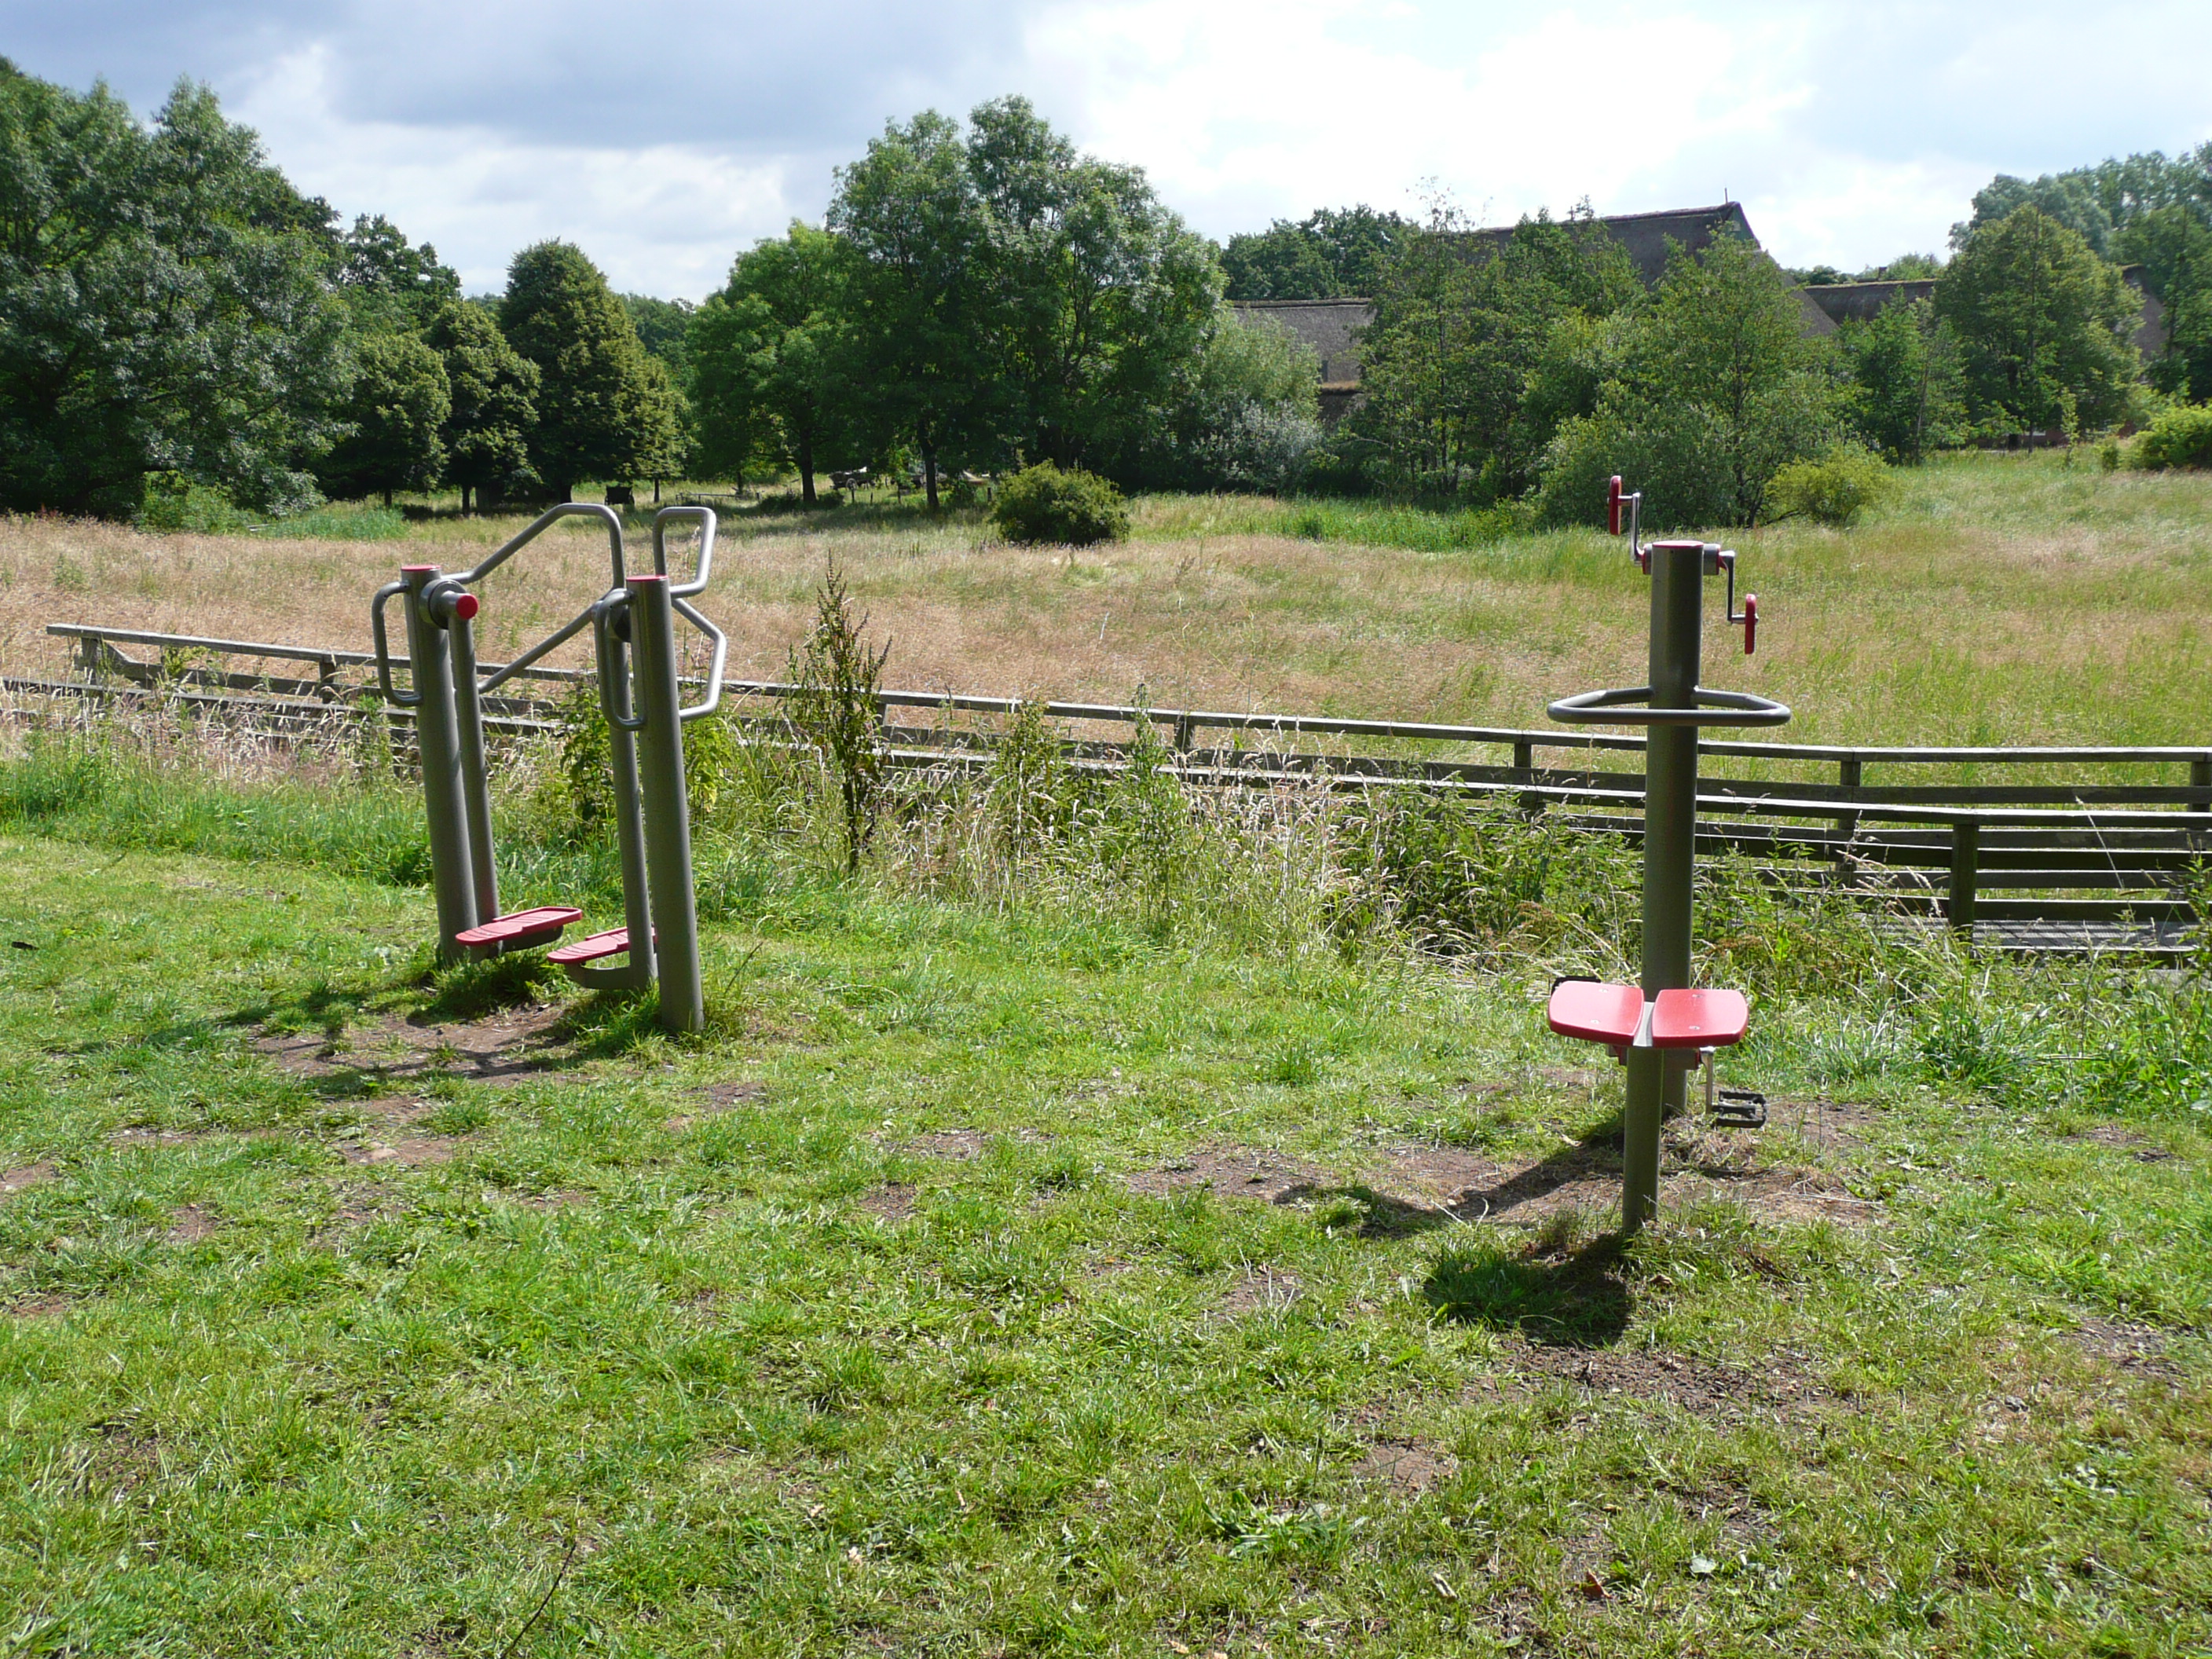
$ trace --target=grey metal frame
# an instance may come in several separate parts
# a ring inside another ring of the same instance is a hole
[[[1717,691],[1700,686],[1704,576],[1734,567],[1717,545],[1694,541],[1663,541],[1635,549],[1651,580],[1648,683],[1645,686],[1583,694],[1551,702],[1548,715],[1564,723],[1624,723],[1651,727],[1646,742],[1641,988],[1648,1002],[1663,990],[1690,987],[1699,728],[1705,726],[1780,725],[1791,718],[1787,706],[1752,694]],[[1685,1109],[1687,1072],[1697,1063],[1697,1050],[1662,1050],[1641,1041],[1626,1049],[1627,1087],[1624,1127],[1623,1231],[1633,1233],[1657,1213],[1662,1121]]]
[[[556,505],[471,569],[449,574],[433,566],[412,566],[374,595],[370,611],[379,688],[388,702],[413,710],[421,755],[443,961],[463,955],[457,935],[499,915],[483,707],[483,696],[522,673],[547,674],[533,665],[584,629],[592,630],[599,694],[610,726],[611,772],[629,945],[623,963],[572,964],[571,975],[592,988],[639,989],[660,982],[662,1025],[677,1031],[702,1030],[704,1016],[681,726],[720,705],[727,637],[687,602],[710,580],[717,520],[711,508],[688,505],[661,509],[651,526],[654,573],[633,576],[627,571],[621,516],[599,503]],[[476,659],[471,619],[477,604],[467,592],[561,519],[580,516],[604,521],[609,538],[611,586],[600,598],[517,658],[485,675]],[[707,634],[714,645],[706,697],[696,707],[682,706],[673,620],[679,614]],[[666,529],[685,521],[700,526],[699,559],[689,581],[672,582],[667,572]],[[395,685],[385,618],[386,605],[404,595],[411,690]]]

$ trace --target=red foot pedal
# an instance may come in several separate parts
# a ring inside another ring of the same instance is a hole
[[[1620,1046],[1635,1042],[1644,1010],[1644,996],[1638,987],[1586,981],[1564,981],[1554,987],[1547,1009],[1551,1030],[1561,1036]]]
[[[625,927],[599,933],[549,952],[547,961],[556,965],[585,963],[628,952],[629,947],[628,930]]]
[[[557,938],[568,926],[581,919],[580,908],[549,905],[505,915],[455,934],[456,944],[471,948],[526,948]]]
[[[1747,1025],[1747,1005],[1742,994],[1730,989],[1663,989],[1655,1000],[1650,1038],[1654,1047],[1667,1048],[1715,1048],[1735,1043],[1743,1037]]]

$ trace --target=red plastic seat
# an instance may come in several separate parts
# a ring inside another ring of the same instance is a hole
[[[1701,1048],[1732,1045],[1743,1038],[1747,1024],[1747,1004],[1743,994],[1732,989],[1663,989],[1655,1000],[1650,1036],[1652,1046],[1663,1048]]]
[[[629,949],[628,928],[619,927],[591,935],[549,952],[546,961],[557,965],[586,963],[627,952]]]
[[[455,934],[456,944],[476,949],[515,949],[530,947],[559,937],[566,927],[581,919],[582,910],[573,907],[547,906],[507,915]]]
[[[1644,1000],[1638,987],[1585,981],[1565,981],[1554,987],[1547,1009],[1550,1029],[1559,1035],[1620,1047],[1634,1042],[1643,1018]]]

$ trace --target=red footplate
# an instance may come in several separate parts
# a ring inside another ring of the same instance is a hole
[[[547,961],[560,965],[586,963],[627,952],[629,949],[628,930],[625,927],[599,933],[549,952]]]
[[[1621,1047],[1634,1042],[1644,1011],[1644,997],[1638,987],[1583,981],[1566,981],[1556,985],[1552,993],[1547,1009],[1550,1029],[1559,1035]]]
[[[1654,1047],[1667,1048],[1715,1048],[1735,1043],[1743,1037],[1747,1025],[1747,1004],[1743,994],[1732,989],[1663,989],[1655,1000],[1650,1038]]]
[[[455,934],[456,943],[470,948],[503,947],[513,948],[538,944],[556,937],[569,925],[581,919],[580,908],[549,905],[504,915]]]

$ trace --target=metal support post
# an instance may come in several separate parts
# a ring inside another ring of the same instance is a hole
[[[1647,734],[1641,983],[1646,999],[1691,984],[1698,732],[1693,725],[1661,725]],[[1699,542],[1668,542],[1650,546],[1650,708],[1693,709],[1700,665],[1705,546]],[[1633,1231],[1656,1213],[1659,1184],[1661,1124],[1684,1109],[1687,1073],[1656,1049],[1634,1049],[1630,1054],[1624,1152],[1624,1228]]]
[[[695,1032],[704,1029],[705,1019],[684,769],[673,604],[666,576],[631,575],[627,581],[637,714],[641,718],[638,763],[652,921],[655,933],[660,1024],[672,1032]]]
[[[428,611],[425,592],[441,573],[436,566],[404,566],[402,572],[420,769],[423,784],[442,962],[458,961],[464,954],[454,936],[478,923],[462,781],[447,631]]]
[[[632,711],[630,661],[626,639],[632,628],[626,589],[611,594],[593,609],[597,665],[603,708],[608,717],[611,788],[618,852],[623,874],[627,952],[622,967],[592,965],[570,971],[594,988],[642,989],[653,983],[656,963],[652,915],[648,896],[647,865],[635,735],[639,724]]]
[[[458,738],[457,753],[468,840],[474,901],[478,923],[492,921],[501,914],[498,891],[486,752],[471,618],[457,613],[447,625],[453,707]]]

